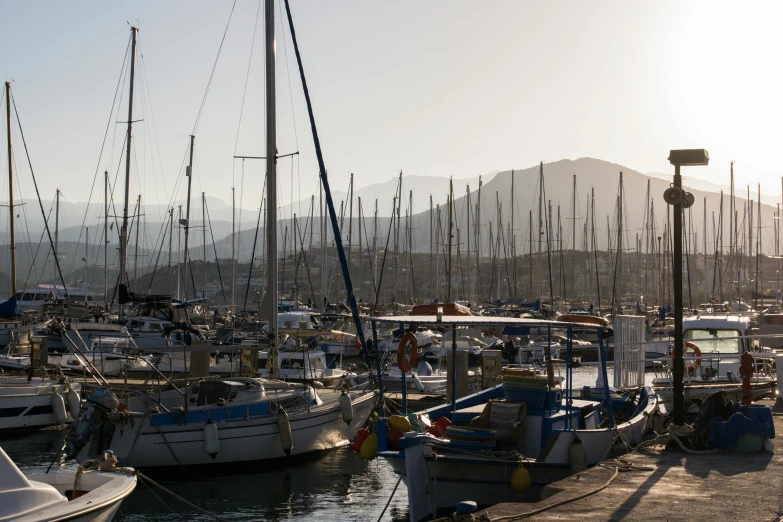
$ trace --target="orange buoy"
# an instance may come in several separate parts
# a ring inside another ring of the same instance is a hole
[[[398,365],[401,371],[405,373],[410,372],[416,363],[418,355],[418,344],[416,336],[413,333],[409,332],[402,337],[398,346],[397,357]],[[411,345],[411,353],[409,358],[406,358],[406,345],[409,341]]]
[[[434,424],[438,425],[445,433],[446,428],[450,426],[452,424],[449,418],[444,416],[443,416]]]
[[[387,445],[389,449],[396,451],[400,451],[399,443],[399,439],[405,436],[404,430],[396,427],[390,426],[387,429]]]
[[[357,454],[360,450],[362,445],[366,439],[369,435],[369,429],[365,428],[361,428],[363,429],[358,430],[357,435],[354,441],[351,445],[351,449]]]

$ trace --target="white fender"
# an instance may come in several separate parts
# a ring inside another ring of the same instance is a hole
[[[203,429],[206,452],[214,459],[219,452],[219,437],[217,425],[209,418]]]
[[[282,448],[287,455],[290,456],[293,446],[293,442],[289,418],[284,409],[280,406],[277,418],[277,422],[279,433],[280,441]]]
[[[55,391],[52,395],[51,400],[51,404],[53,409],[53,413],[59,425],[60,424],[64,424],[67,420],[67,414],[63,397]]]
[[[342,419],[347,423],[345,424],[350,424],[353,419],[352,402],[350,396],[343,391],[339,397],[338,402],[342,416]]]
[[[418,377],[416,373],[411,373],[412,379],[415,385],[419,392],[424,392],[424,387],[422,383]]]
[[[67,394],[67,405],[68,411],[73,419],[75,420],[79,415],[81,407],[81,400],[79,394],[73,388],[69,387]]]

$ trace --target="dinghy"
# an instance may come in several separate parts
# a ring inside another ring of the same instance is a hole
[[[110,466],[97,465],[95,470],[81,470],[69,472],[57,472],[49,474],[23,474],[5,452],[0,447],[0,522],[63,522],[68,521],[91,522],[108,522],[113,519],[124,499],[134,490],[137,480],[133,470],[112,470],[111,460],[105,461]],[[108,469],[100,472],[98,467]]]

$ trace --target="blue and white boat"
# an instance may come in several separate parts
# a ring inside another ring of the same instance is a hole
[[[120,465],[145,468],[230,464],[264,460],[334,448],[347,444],[369,417],[378,398],[375,391],[315,389],[310,385],[243,377],[234,377],[220,380],[204,380],[192,383],[182,390],[173,390],[154,395],[137,394],[121,400],[106,387],[96,388],[89,397],[68,439],[66,456],[81,461],[99,456],[106,450],[113,451]]]
[[[453,393],[450,404],[416,413],[415,421],[422,426],[446,416],[451,424],[442,436],[411,431],[394,443],[401,448],[398,452],[390,449],[383,416],[379,422],[379,454],[389,462],[407,485],[411,521],[417,521],[436,514],[439,509],[452,508],[461,501],[470,500],[481,506],[521,499],[512,486],[512,476],[519,467],[525,468],[533,486],[542,486],[564,478],[577,469],[595,465],[612,454],[615,445],[635,445],[641,442],[651,426],[651,416],[658,411],[659,401],[654,391],[648,387],[632,392],[621,392],[607,387],[581,392],[573,391],[571,365],[567,364],[563,388],[555,379],[551,364],[551,357],[547,357],[548,374],[524,369],[504,370],[504,383],[457,400]],[[392,321],[408,325],[436,323],[455,332],[458,326],[468,325],[479,328],[510,327],[517,332],[526,328],[567,328],[570,339],[574,325],[557,322],[501,317],[409,317],[373,318],[378,323]],[[571,360],[572,344],[566,343],[566,363]],[[582,446],[576,463],[572,445]],[[606,347],[601,342],[602,360],[606,360]],[[606,365],[601,368],[606,383]],[[444,342],[449,343],[447,332]]]

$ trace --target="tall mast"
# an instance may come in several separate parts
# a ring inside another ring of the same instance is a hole
[[[206,233],[206,213],[205,192],[202,192],[202,231],[203,253],[204,286],[205,291],[207,286],[208,281],[207,272],[207,256]],[[251,260],[251,264],[252,262],[255,260]]]
[[[761,251],[761,213],[760,190],[760,183],[757,183],[757,234],[756,257],[756,274],[755,281],[756,279],[755,287],[756,303],[755,308],[758,308],[758,300],[760,284],[759,283],[760,275],[759,262]],[[763,304],[763,297],[762,299],[762,306]]]
[[[572,203],[572,257],[571,262],[572,292],[572,299],[576,299],[576,280],[575,267],[576,247],[575,249],[576,241],[576,175],[573,174]]]
[[[470,248],[470,242],[471,230],[470,226],[471,210],[471,206],[470,189],[469,184],[466,187],[466,233],[465,232],[467,245],[466,254],[466,268],[470,267],[471,263]],[[470,299],[469,295],[465,294],[462,298]],[[468,273],[468,277],[470,278],[470,270],[464,270]],[[461,270],[464,280],[464,274],[462,266]],[[462,292],[465,292],[464,288]]]
[[[528,278],[529,298],[532,303],[534,298],[533,285],[533,232],[532,208],[529,212],[529,261]]]
[[[512,297],[517,298],[517,273],[516,250],[516,233],[514,216],[515,198],[515,188],[514,183],[515,173],[513,168],[511,171],[511,220],[510,224],[511,238],[511,249],[513,264],[513,290]]]
[[[120,246],[120,273],[118,281],[121,285],[126,280],[127,248],[129,194],[130,186],[130,169],[132,142],[133,102],[136,50],[138,28],[131,27],[132,36],[130,78],[128,108],[126,155],[125,190],[124,196],[123,219],[121,231]],[[120,303],[118,315],[120,322],[124,317],[124,307]]]
[[[181,290],[181,279],[178,273],[176,278],[177,284],[177,299],[182,299]],[[182,227],[178,225],[178,239],[177,243],[178,249],[181,249],[182,245],[181,241]],[[182,205],[178,205],[178,223],[181,223],[182,219]]]
[[[104,252],[104,300],[106,307],[106,311],[108,315],[108,246],[109,242],[108,235],[108,187],[109,181],[108,172],[106,169],[104,176]]]
[[[352,252],[352,232],[353,210],[353,204],[354,196],[353,192],[354,180],[354,174],[350,172],[350,180],[348,196],[349,198],[349,207],[348,240],[348,253],[347,251],[348,264],[349,268],[351,266]]]
[[[475,226],[476,230],[476,270],[475,274],[476,294],[477,299],[481,291],[480,268],[480,258],[481,236],[480,232],[481,228],[480,222],[481,216],[480,212],[481,208],[481,190],[483,183],[480,175],[479,177],[476,210]]]
[[[319,208],[321,218],[320,221],[321,226],[320,231],[320,248],[321,258],[320,268],[321,290],[321,301],[318,308],[321,312],[325,312],[326,296],[326,235],[327,231],[326,218],[323,203],[323,190],[322,183],[319,176]]]
[[[141,227],[141,205],[141,193],[137,197],[137,206],[136,204],[137,214],[134,221],[136,221],[134,259],[134,280],[138,277],[138,259],[139,237],[139,231]]]
[[[452,263],[452,230],[453,224],[452,220],[453,198],[453,182],[450,177],[449,189],[448,206],[449,217],[448,215],[448,258],[447,281],[447,291],[446,302],[451,303],[451,295]]]
[[[733,262],[737,261],[735,257],[737,253],[737,247],[735,239],[736,233],[736,224],[734,221],[735,206],[734,189],[734,176],[733,167],[734,163],[733,159],[730,163],[730,195],[729,206],[730,206],[729,219],[729,272],[733,274]]]
[[[277,156],[276,137],[275,65],[275,29],[274,0],[265,0],[266,58],[266,69],[265,73],[266,85],[266,154],[267,186],[267,256],[268,260],[267,283],[267,294],[269,298],[269,332],[272,337],[269,361],[270,374],[273,379],[277,379],[279,374],[278,367],[277,325],[278,307],[277,219],[277,181],[276,160]]]
[[[169,239],[169,245],[168,268],[168,294],[172,296],[172,286],[171,282],[172,270],[172,263],[173,241],[173,207],[169,209],[169,220],[170,224]]]
[[[363,266],[362,262],[362,208],[361,198],[359,195],[357,198],[357,211],[358,245],[358,271],[361,272]]]
[[[85,225],[85,279],[86,281],[84,298],[85,296],[85,302],[88,301],[89,287],[89,280],[88,276],[89,266],[89,227]]]
[[[430,253],[429,263],[430,267],[430,274],[435,274],[433,243],[434,236],[433,235],[433,203],[432,194],[430,194],[429,199],[430,206],[429,215],[430,226],[429,227]],[[432,291],[430,287],[430,295],[432,295]]]
[[[416,298],[414,272],[413,269],[413,259],[412,255],[413,247],[413,216],[412,193],[412,188],[409,192],[409,208],[408,215],[409,213],[408,234],[408,267],[411,284],[411,295],[415,303]]]
[[[235,219],[236,215],[235,202],[235,187],[232,187],[232,235],[231,233],[232,241],[231,247],[232,257],[232,296],[231,301],[232,307],[236,303],[235,299],[236,297],[235,293],[236,281],[236,228]]]
[[[53,254],[54,258],[54,278],[56,282],[57,276],[57,266],[58,254],[59,232],[59,201],[60,191],[57,187],[55,198],[55,225],[54,246],[54,250]]]
[[[378,228],[378,200],[376,197],[375,201],[373,223],[372,257],[373,263],[372,262],[373,274],[373,281],[374,285],[376,285],[377,279],[377,250]],[[381,290],[376,286],[376,292]]]
[[[400,247],[399,243],[401,224],[401,212],[402,186],[401,188],[402,180],[402,170],[399,174],[396,205],[396,223],[394,240],[395,254],[395,270],[394,299],[396,301],[398,297],[399,287],[399,253]]]
[[[184,266],[182,271],[183,277],[183,295],[184,301],[187,301],[188,289],[187,279],[189,252],[188,248],[189,240],[191,196],[192,172],[193,165],[194,143],[195,136],[191,134],[190,139],[189,166],[186,169],[186,174],[188,181],[185,222],[183,223],[184,227],[184,247],[183,260]]]
[[[13,191],[12,149],[11,132],[10,91],[10,82],[5,82],[6,93],[7,125],[7,144],[8,164],[9,186],[9,202],[10,224],[10,240],[11,262],[11,284],[12,296],[16,296],[16,266],[15,243],[15,221]]]

